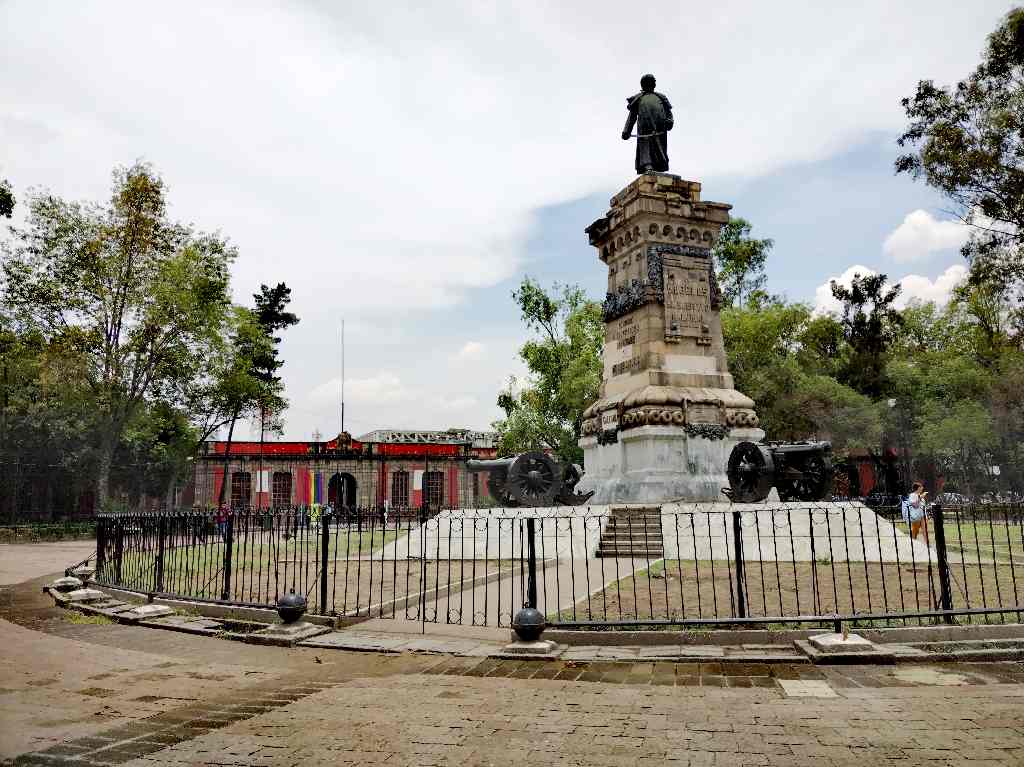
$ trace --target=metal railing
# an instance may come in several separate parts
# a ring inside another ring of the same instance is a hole
[[[720,504],[715,507],[506,509],[415,510],[349,509],[326,515],[312,509],[236,510],[218,522],[214,511],[100,516],[97,525],[96,580],[101,584],[150,594],[243,605],[270,606],[290,590],[307,596],[311,612],[358,620],[377,618],[492,626],[507,626],[524,602],[534,602],[553,626],[588,627],[833,624],[838,621],[872,625],[942,622],[1019,621],[1024,608],[1024,506],[934,507],[915,540],[896,509],[872,510],[858,504],[735,506]],[[531,537],[537,558],[532,567],[529,553]]]

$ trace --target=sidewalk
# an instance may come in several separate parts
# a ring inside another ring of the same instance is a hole
[[[62,574],[66,568],[83,560],[96,550],[95,540],[13,544],[0,544],[0,586],[16,584],[45,575]]]

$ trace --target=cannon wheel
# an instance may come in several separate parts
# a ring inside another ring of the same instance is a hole
[[[732,501],[744,503],[759,502],[768,497],[774,480],[774,464],[771,453],[765,446],[750,442],[740,442],[732,450],[728,463],[727,474],[732,492]]]
[[[831,495],[833,483],[833,467],[829,456],[817,453],[813,453],[803,458],[795,467],[796,471],[783,487],[780,481],[780,500],[818,501],[825,500]]]
[[[507,472],[494,470],[489,473],[486,481],[489,495],[503,507],[511,507],[516,505],[508,494],[507,489]]]
[[[562,468],[556,461],[540,451],[531,451],[518,456],[509,469],[506,486],[509,496],[520,505],[532,507],[551,506],[562,488]]]

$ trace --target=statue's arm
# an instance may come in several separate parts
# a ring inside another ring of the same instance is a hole
[[[637,111],[633,109],[629,109],[628,116],[622,132],[622,139],[627,140],[630,138],[637,120]]]
[[[672,107],[667,97],[659,93],[658,95],[663,105],[665,112],[665,120],[664,131],[671,131],[674,125],[674,120],[672,112]]]

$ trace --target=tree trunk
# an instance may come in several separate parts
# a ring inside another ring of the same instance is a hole
[[[115,445],[115,440],[106,434],[102,439],[100,444],[97,463],[95,511],[107,511],[109,495],[109,479]]]
[[[238,409],[233,414],[230,422],[229,431],[224,454],[224,465],[223,478],[217,502],[218,508],[224,505],[225,491],[229,481],[229,459],[235,425],[238,418]]]

